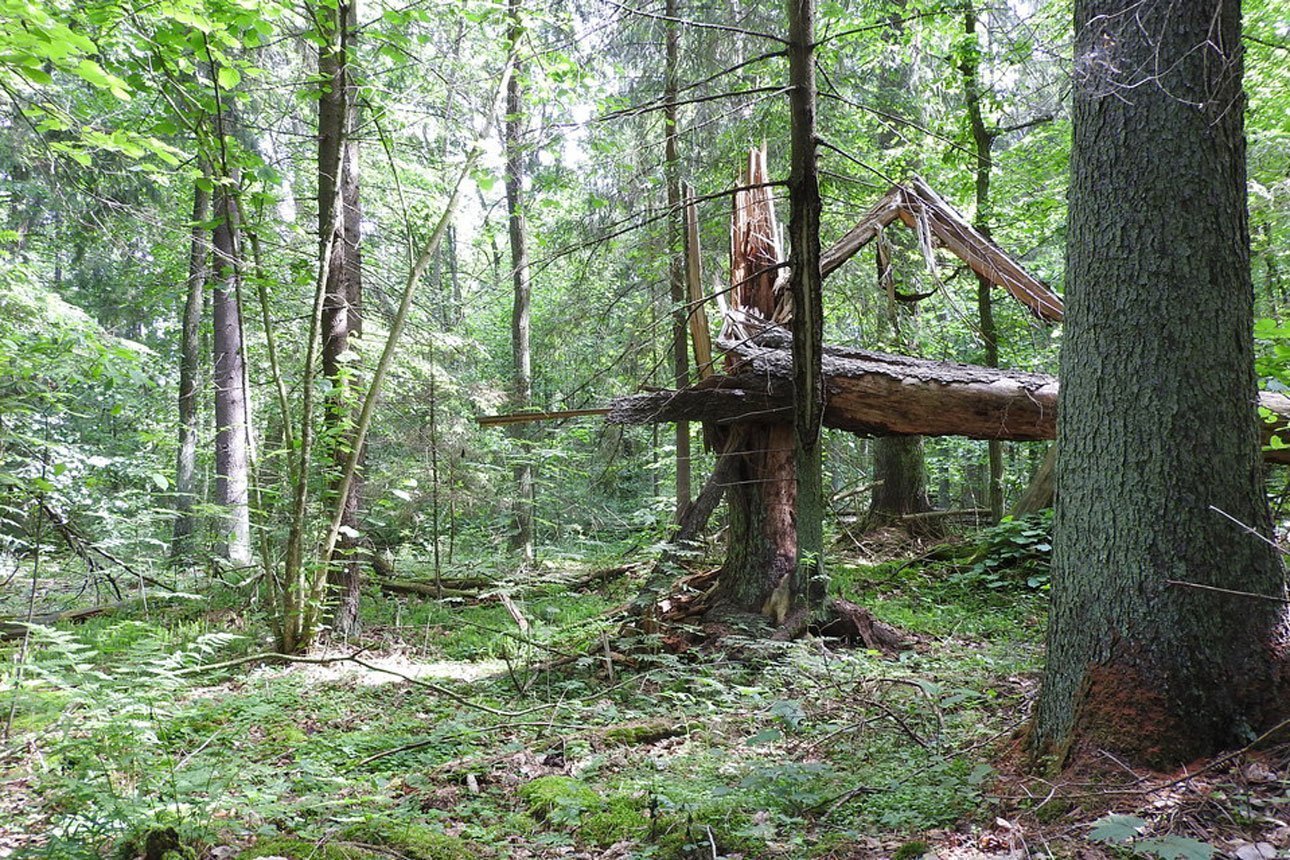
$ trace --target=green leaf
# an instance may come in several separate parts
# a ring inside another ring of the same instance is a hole
[[[744,743],[748,746],[754,746],[762,744],[777,742],[783,738],[783,734],[779,729],[769,728],[763,730],[748,738]]]
[[[219,70],[217,76],[219,86],[224,89],[233,89],[241,82],[241,74],[234,68],[227,66],[222,66]]]
[[[125,81],[105,71],[98,63],[91,59],[85,58],[80,61],[74,70],[76,75],[92,85],[101,89],[106,89],[119,99],[124,101],[130,99],[129,89]]]
[[[164,491],[168,489],[170,485],[166,476],[158,472],[151,472],[149,476],[154,485],[159,489]]]
[[[1151,853],[1163,860],[1211,860],[1216,850],[1207,843],[1184,837],[1172,835],[1139,840],[1132,846],[1135,853]]]
[[[1096,821],[1089,833],[1089,839],[1100,842],[1117,843],[1124,842],[1139,835],[1140,831],[1147,823],[1145,819],[1134,816],[1115,814],[1109,814]]]

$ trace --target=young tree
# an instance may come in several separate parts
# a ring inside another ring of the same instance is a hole
[[[982,108],[984,98],[980,72],[980,50],[977,33],[978,19],[976,10],[969,0],[964,9],[964,31],[967,38],[959,68],[963,80],[964,100],[974,149],[975,213],[973,226],[987,238],[991,236],[992,201],[991,196],[992,152],[997,132],[986,125]],[[988,367],[999,367],[998,335],[992,301],[993,285],[987,277],[978,274],[977,299],[979,334],[984,347],[983,364]],[[988,465],[987,498],[991,521],[998,522],[1002,516],[1004,463],[1002,441],[990,439],[987,443]]]
[[[678,107],[680,26],[677,20],[677,0],[667,0],[665,15],[670,19],[666,25],[665,83],[664,94],[665,159],[668,207],[669,288],[673,314],[671,343],[675,386],[680,389],[689,383],[687,332],[688,318],[686,305],[685,256],[682,240],[684,224],[679,147]],[[678,421],[675,425],[676,487],[676,517],[679,522],[691,500],[690,434],[688,422]]]
[[[361,209],[359,174],[359,145],[354,133],[357,120],[357,93],[350,64],[357,32],[357,0],[318,7],[326,42],[320,49],[318,63],[321,86],[318,120],[318,209],[320,234],[331,253],[322,311],[322,362],[324,375],[332,384],[327,406],[336,473],[332,488],[335,493],[350,450],[355,366],[351,338],[362,337],[362,308]],[[355,472],[343,501],[342,536],[337,549],[337,568],[330,573],[331,584],[339,594],[333,625],[338,632],[345,636],[357,632],[361,580],[360,565],[354,551],[358,533],[362,475]],[[328,245],[328,231],[336,232]]]
[[[797,570],[793,591],[798,600],[823,594],[818,582],[823,572],[823,490],[821,453],[824,400],[821,366],[823,329],[822,277],[820,269],[820,219],[822,204],[819,190],[817,163],[814,0],[788,0],[788,46],[791,132],[790,201],[790,288],[793,304],[794,431],[795,439]]]
[[[1169,765],[1245,742],[1284,712],[1277,645],[1285,620],[1285,579],[1276,550],[1264,539],[1271,529],[1260,469],[1251,336],[1252,300],[1246,216],[1240,7],[1237,0],[1129,3],[1124,0],[1077,0],[1074,118],[1066,315],[1059,430],[1058,495],[1048,662],[1032,736],[1038,751],[1064,759],[1083,738],[1141,764]]]
[[[532,379],[530,337],[531,286],[523,183],[525,174],[524,113],[522,86],[522,68],[517,64],[507,84],[504,130],[505,177],[514,297],[512,319],[513,403],[518,410],[528,407],[532,400]],[[526,564],[534,559],[533,530],[534,488],[532,467],[527,450],[522,449],[515,473],[517,493],[513,547],[519,550]],[[517,44],[523,32],[520,0],[509,0],[510,42]],[[518,424],[515,433],[522,447],[525,436],[524,425]]]

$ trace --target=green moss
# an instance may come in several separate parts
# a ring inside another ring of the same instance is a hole
[[[931,852],[931,847],[928,843],[921,841],[912,841],[903,844],[892,855],[893,860],[915,860],[922,857]]]
[[[320,843],[310,840],[294,837],[272,837],[258,842],[238,855],[238,860],[253,860],[266,857],[284,857],[290,860],[377,860],[385,855],[342,842],[328,842]]]
[[[765,842],[748,834],[752,821],[746,813],[726,806],[714,804],[697,809],[687,814],[677,813],[665,817],[657,823],[656,828],[661,834],[658,840],[659,856],[665,860],[686,860],[711,857],[714,842],[718,854],[741,853],[751,857],[764,855],[766,848]]]
[[[427,826],[409,822],[382,820],[377,819],[346,830],[346,838],[382,846],[412,860],[468,860],[489,854],[480,847]]]
[[[620,842],[642,840],[649,832],[649,820],[633,798],[622,796],[617,796],[609,800],[603,810],[585,816],[576,834],[583,844],[603,848]]]
[[[633,746],[651,743],[685,734],[685,727],[670,720],[655,720],[650,722],[624,725],[607,730],[603,736],[604,743],[609,746]]]
[[[117,857],[121,860],[132,860],[138,856],[148,860],[196,860],[198,853],[197,848],[184,839],[176,828],[167,826],[149,828],[136,832],[121,843],[117,850]]]
[[[583,814],[600,806],[601,800],[595,792],[583,783],[571,777],[554,775],[537,778],[518,789],[520,796],[526,803],[529,811],[534,817],[556,823],[572,823],[578,820]]]

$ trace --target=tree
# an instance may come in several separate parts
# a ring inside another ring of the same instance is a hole
[[[249,500],[250,461],[248,399],[239,287],[240,249],[236,190],[231,185],[237,182],[237,176],[224,176],[216,190],[214,208],[216,223],[213,234],[214,271],[213,314],[213,381],[215,389],[216,453],[216,502],[224,511],[220,528],[220,554],[234,565],[248,565],[251,560]]]
[[[194,186],[189,264],[185,300],[181,322],[181,359],[178,404],[179,437],[176,460],[175,499],[176,514],[172,537],[172,554],[176,562],[183,564],[191,561],[192,539],[196,523],[192,512],[197,491],[198,383],[201,344],[200,331],[204,302],[209,244],[206,235],[210,209],[210,179],[204,175]]]
[[[1251,336],[1252,302],[1245,192],[1240,8],[1237,0],[1128,3],[1123,0],[1076,0],[1077,37],[1066,322],[1058,437],[1058,487],[1048,662],[1033,731],[1035,749],[1063,761],[1085,739],[1140,764],[1166,766],[1245,742],[1283,713],[1277,642],[1284,620],[1285,579],[1278,555],[1266,539],[1271,527],[1260,471]],[[1206,431],[1191,444],[1164,444],[1183,414]]]
[[[319,7],[326,44],[320,48],[318,64],[321,87],[318,120],[318,216],[323,245],[331,252],[322,311],[322,372],[332,385],[327,404],[327,417],[333,443],[333,492],[339,492],[339,480],[351,447],[355,357],[351,338],[362,337],[362,306],[361,209],[359,171],[359,145],[354,133],[357,122],[357,92],[350,63],[357,34],[357,0]],[[359,561],[354,551],[358,536],[362,475],[356,472],[343,499],[342,538],[337,548],[339,566],[330,573],[332,586],[338,591],[339,600],[333,623],[337,632],[347,636],[357,632],[361,577]],[[336,233],[328,244],[328,232]]]
[[[980,72],[980,52],[977,33],[978,17],[972,2],[968,0],[964,10],[964,29],[967,40],[959,67],[963,79],[964,99],[974,150],[975,196],[975,214],[973,226],[987,238],[991,236],[990,224],[992,215],[991,178],[993,167],[992,151],[998,131],[987,127],[982,110],[983,95]],[[978,320],[981,340],[984,347],[984,366],[999,367],[998,335],[992,301],[992,283],[984,275],[978,275],[977,294]],[[987,442],[988,460],[987,498],[991,521],[996,522],[1002,517],[1004,465],[1002,443],[996,439]]]
[[[516,409],[528,408],[532,400],[532,378],[530,333],[531,286],[523,183],[525,174],[524,121],[521,69],[518,62],[507,84],[504,130],[505,178],[513,287],[512,335],[513,389],[513,404]],[[517,495],[515,510],[515,530],[511,546],[519,550],[525,563],[533,562],[534,554],[533,524],[534,508],[534,488],[532,464],[524,444],[524,425],[516,425],[515,434],[521,445],[520,458],[515,468]],[[523,32],[520,0],[509,0],[510,43],[517,44]]]
[[[796,600],[822,596],[823,546],[823,491],[821,451],[824,398],[821,367],[823,328],[822,276],[820,268],[820,217],[822,208],[817,167],[814,0],[788,0],[788,42],[791,155],[789,186],[790,290],[793,302],[794,432],[797,568],[793,591]]]
[[[667,0],[665,14],[669,20],[666,27],[665,81],[664,94],[665,160],[668,206],[669,292],[673,313],[672,335],[671,339],[674,379],[677,389],[684,387],[689,381],[687,332],[688,316],[686,304],[685,254],[682,242],[684,220],[678,140],[679,136],[677,100],[679,84],[679,48],[680,26],[677,20],[677,0]],[[688,421],[675,423],[676,489],[676,519],[680,521],[690,503],[691,485],[690,433]]]

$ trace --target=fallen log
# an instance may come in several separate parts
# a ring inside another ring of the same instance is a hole
[[[928,435],[1023,441],[1054,440],[1056,431],[1058,380],[1053,376],[826,346],[823,361],[826,396],[824,426],[864,435]],[[684,420],[701,420],[724,424],[785,420],[791,413],[792,355],[786,347],[788,334],[781,329],[772,329],[747,342],[721,344],[734,361],[731,373],[679,391],[662,391],[616,398],[611,404],[607,421],[620,424],[643,424]],[[1265,445],[1273,432],[1290,436],[1290,396],[1263,391],[1258,401],[1278,419],[1261,425]],[[1267,462],[1290,464],[1290,448],[1264,451]]]
[[[38,614],[32,616],[29,623],[25,618],[0,619],[0,641],[4,641],[22,638],[29,625],[49,626],[62,622],[77,623],[93,617],[113,612],[137,601],[130,600],[92,607]]]
[[[379,580],[377,584],[380,590],[395,594],[413,595],[434,598],[454,597],[465,598],[478,598],[482,594],[478,589],[451,587],[445,584],[437,587],[434,582],[425,582],[406,580]]]

